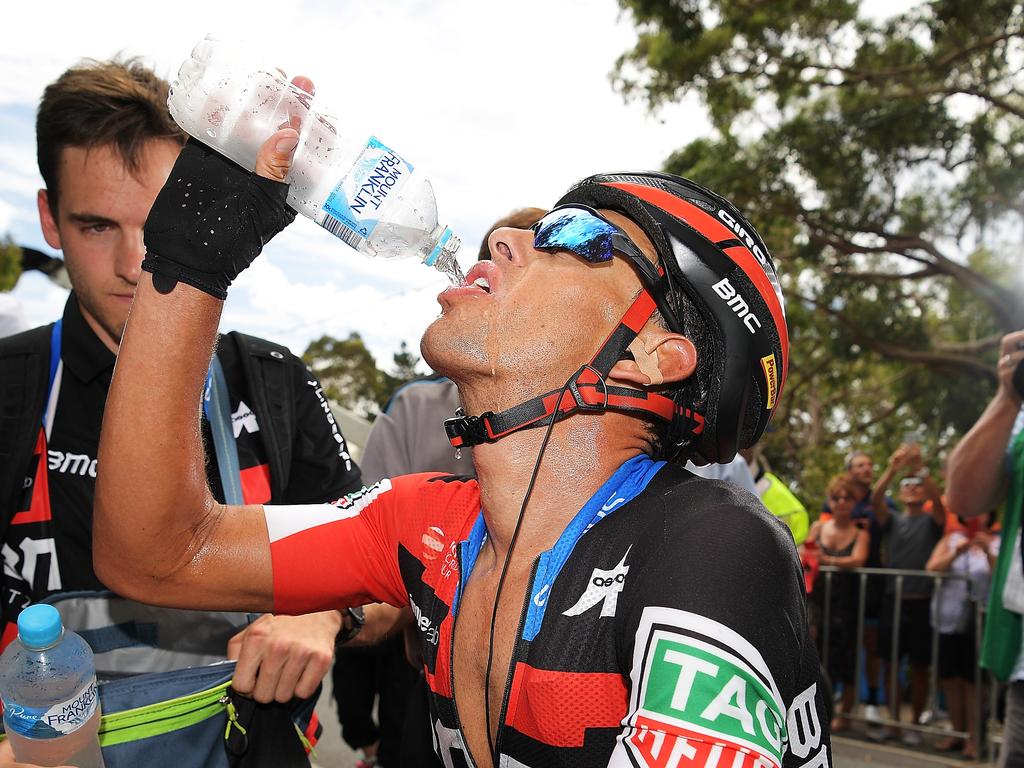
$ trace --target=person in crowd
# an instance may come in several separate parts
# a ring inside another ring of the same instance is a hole
[[[812,596],[820,618],[819,645],[825,646],[824,632],[825,600],[829,599],[828,644],[828,657],[827,668],[832,684],[841,684],[843,689],[839,712],[832,718],[831,727],[833,734],[850,728],[848,716],[853,711],[856,695],[856,686],[854,682],[859,584],[853,573],[818,574]],[[858,491],[856,484],[845,474],[833,476],[826,489],[831,515],[829,519],[815,521],[807,535],[804,548],[816,555],[819,565],[848,569],[862,567],[866,561],[869,547],[869,533],[853,523],[852,514]]]
[[[993,572],[980,662],[1000,681],[1008,683],[1002,745],[999,756],[999,766],[1024,766],[1024,653],[1022,649],[1021,615],[1024,611],[1024,575],[1021,570],[1021,516],[1024,509],[1024,333],[1023,329],[1005,335],[1001,340],[997,366],[998,388],[982,415],[951,453],[948,461],[947,492],[951,506],[964,518],[977,517],[1002,504],[1004,511],[998,558]]]
[[[363,753],[356,768],[367,768],[377,763],[385,767],[399,765],[405,768],[440,768],[433,750],[427,703],[429,690],[423,672],[416,627],[408,627],[404,635],[370,648],[343,649],[337,656],[333,670],[335,699],[346,743]],[[457,387],[449,378],[435,374],[409,383],[397,389],[374,422],[361,458],[363,480],[370,484],[406,474],[431,471],[466,477],[475,476],[471,450],[455,450],[444,434],[443,422],[461,408]],[[493,224],[482,239],[478,260],[490,260],[488,240],[492,232],[502,227],[529,228],[547,212],[541,208],[530,207],[515,210]],[[377,703],[377,723],[372,719],[375,699]]]
[[[943,535],[946,514],[941,492],[924,465],[919,444],[903,444],[896,448],[872,492],[873,505],[882,533],[888,537],[888,553],[885,568],[923,571],[934,548]],[[909,656],[912,723],[918,723],[925,706],[928,693],[928,669],[933,660],[931,634],[921,629],[930,626],[930,604],[933,582],[926,576],[909,576],[902,579],[898,626],[894,614],[896,606],[895,577],[888,577],[880,620],[879,651],[886,669],[885,680],[892,691],[891,675],[898,675],[898,669],[892,666],[892,660]],[[885,501],[886,491],[898,475],[904,475],[899,482],[899,498],[903,511],[892,513]],[[914,746],[920,743],[920,733],[905,728],[899,736],[906,745]],[[900,697],[890,703],[892,721],[900,721]],[[897,625],[899,645],[894,654],[894,642]],[[896,735],[891,727],[885,731],[884,737]],[[929,500],[931,504],[929,513],[925,508]]]
[[[756,446],[754,449],[746,449],[740,453],[746,462],[754,480],[756,492],[769,511],[784,522],[789,528],[798,547],[803,544],[807,537],[809,526],[809,516],[806,507],[780,478],[768,469],[764,457],[758,454]]]
[[[185,140],[167,111],[167,84],[136,60],[85,63],[68,70],[45,88],[36,123],[39,168],[46,187],[38,192],[38,210],[44,239],[62,252],[72,288],[60,321],[0,341],[0,393],[5,421],[0,430],[0,509],[5,567],[1,583],[4,646],[17,634],[17,615],[25,607],[57,592],[103,589],[105,581],[94,572],[91,534],[95,477],[102,471],[97,450],[110,381],[144,257],[143,224]],[[285,348],[260,339],[231,334],[221,337],[216,352],[226,390],[224,425],[237,453],[238,475],[222,475],[214,451],[199,475],[222,500],[226,485],[234,487],[243,503],[299,504],[335,498],[361,488],[360,476],[314,376]],[[264,703],[311,696],[330,667],[335,642],[345,620],[336,609],[299,616],[264,615],[231,640],[226,655],[238,659],[234,688]],[[281,421],[266,405],[270,398],[286,398],[292,417]],[[145,406],[132,416],[138,424],[150,417]],[[209,421],[202,420],[204,441],[213,440]],[[135,478],[141,490],[148,486],[146,469]],[[154,357],[151,362],[157,370],[167,362]]]
[[[998,539],[992,535],[991,528],[995,521],[995,511],[991,511],[984,520],[959,521],[959,526],[943,536],[933,551],[926,565],[926,571],[957,573],[970,579],[951,579],[940,582],[933,594],[931,608],[932,627],[939,632],[938,661],[938,674],[954,730],[971,734],[966,740],[951,735],[934,744],[937,750],[944,751],[960,750],[967,759],[978,759],[978,726],[975,707],[975,675],[977,667],[976,638],[976,605],[988,596],[991,571],[998,553]]]
[[[878,650],[879,619],[886,587],[884,576],[872,575],[867,578],[865,601],[865,619],[862,639],[865,651],[865,667],[867,679],[867,696],[864,714],[871,726],[870,732],[878,736],[885,732],[878,724],[881,720],[879,680],[883,670],[883,660]],[[878,568],[883,566],[883,552],[886,536],[879,524],[872,498],[875,465],[871,455],[863,451],[852,451],[845,458],[844,469],[857,489],[856,501],[852,514],[853,521],[868,532],[869,550],[865,567]],[[893,500],[886,494],[883,502],[891,512],[896,508]],[[823,517],[830,514],[827,499],[822,508]]]
[[[699,464],[691,460],[684,466],[687,470],[699,476],[709,479],[716,479],[731,483],[753,494],[758,496],[751,470],[742,456],[737,455],[731,462]]]
[[[441,313],[424,334],[421,349],[426,364],[455,381],[467,415],[445,422],[453,446],[472,449],[477,480],[430,473],[388,479],[357,496],[301,509],[217,504],[202,484],[178,480],[202,462],[200,445],[185,439],[170,449],[159,433],[188,434],[196,412],[186,404],[199,390],[229,283],[295,215],[286,208],[286,175],[299,134],[283,127],[262,146],[252,175],[195,142],[187,143],[146,224],[147,255],[106,411],[93,535],[98,571],[140,599],[167,604],[306,611],[382,600],[411,608],[420,636],[437,748],[445,765],[595,765],[676,761],[828,766],[832,759],[817,654],[809,637],[797,551],[788,532],[754,497],[729,484],[694,477],[674,461],[691,455],[722,463],[758,439],[779,401],[787,371],[788,339],[774,264],[751,224],[726,200],[681,177],[651,172],[593,176],[575,185],[533,229],[499,229],[490,235],[491,261],[476,262],[464,283],[440,294]],[[192,236],[207,207],[231,222],[208,246]],[[209,193],[197,210],[183,194],[200,179]],[[132,478],[144,466],[150,479],[144,495]],[[144,401],[151,412],[141,425],[133,415]]]

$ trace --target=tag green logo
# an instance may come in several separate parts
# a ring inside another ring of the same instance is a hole
[[[642,704],[643,714],[664,722],[686,724],[705,734],[711,740],[723,740],[742,749],[755,749],[776,763],[780,763],[785,719],[770,691],[759,677],[740,659],[712,646],[688,642],[676,636],[656,638],[651,647]]]

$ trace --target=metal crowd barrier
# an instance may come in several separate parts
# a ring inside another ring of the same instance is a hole
[[[857,692],[863,677],[866,658],[863,642],[868,576],[875,575],[895,580],[890,666],[887,695],[887,708],[878,708],[899,711],[902,700],[899,683],[899,646],[903,588],[903,582],[906,577],[926,577],[934,581],[933,592],[939,589],[944,581],[961,580],[970,581],[968,574],[868,567],[848,568],[821,565],[819,569],[819,578],[825,578],[820,640],[822,668],[828,670],[832,588],[833,574],[853,574],[859,577],[854,682]],[[997,745],[1001,743],[1001,738],[994,736],[996,705],[996,683],[990,674],[985,676],[979,663],[987,594],[974,602],[975,665],[974,686],[974,720],[977,730],[979,758],[991,762],[995,759]],[[883,717],[871,720],[871,724],[963,739],[971,738],[970,732]],[[926,710],[938,711],[938,654],[939,632],[930,621],[932,661],[929,670],[929,686]],[[992,699],[988,722],[982,722],[985,678],[990,686]],[[868,722],[868,718],[857,712],[855,703],[855,712],[842,714],[849,719]]]

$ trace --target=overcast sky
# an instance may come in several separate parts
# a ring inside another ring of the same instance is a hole
[[[250,40],[288,71],[307,73],[316,79],[319,100],[337,115],[359,111],[358,121],[432,178],[442,219],[463,237],[462,266],[472,263],[483,233],[494,220],[519,206],[550,206],[570,183],[593,172],[659,167],[670,152],[709,129],[696,102],[649,114],[642,103],[627,104],[612,88],[609,76],[616,58],[635,43],[636,31],[613,0],[519,0],[513,3],[470,0],[339,2],[304,0],[238,3],[182,2],[155,4],[101,0],[8,4],[5,8],[6,41],[0,52],[0,232],[10,232],[18,242],[44,249],[33,200],[41,182],[35,162],[33,115],[43,87],[78,59],[137,54],[170,80],[195,44],[206,35]],[[424,326],[437,314],[436,294],[446,285],[444,277],[412,261],[375,262],[355,252],[307,220],[299,218],[235,284],[227,303],[224,325],[279,340],[301,353],[310,340],[324,333],[340,336],[359,331],[381,363],[387,363],[402,339],[417,347]],[[14,289],[32,325],[50,321],[59,315],[66,294],[32,273]]]

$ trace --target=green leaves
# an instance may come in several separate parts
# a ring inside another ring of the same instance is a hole
[[[389,373],[378,368],[375,360],[358,333],[353,332],[345,339],[338,339],[328,336],[323,336],[311,342],[302,357],[320,381],[328,398],[359,415],[372,420],[399,386],[421,376],[416,369],[420,359],[408,350],[407,344],[403,341],[398,352],[393,355],[393,371]]]
[[[13,289],[21,274],[21,247],[16,245],[10,235],[4,235],[0,240],[0,291],[9,291]]]
[[[614,75],[620,87],[654,106],[696,92],[710,112],[715,133],[676,151],[666,162],[666,169],[693,178],[732,199],[753,222],[773,251],[787,298],[792,347],[791,372],[781,411],[765,441],[768,457],[797,483],[814,508],[824,482],[850,448],[866,448],[882,459],[905,432],[924,427],[934,452],[949,446],[976,418],[993,390],[996,344],[1001,333],[1024,325],[1024,2],[932,0],[887,17],[869,17],[851,0],[619,0],[638,26],[638,44],[622,57]]]

